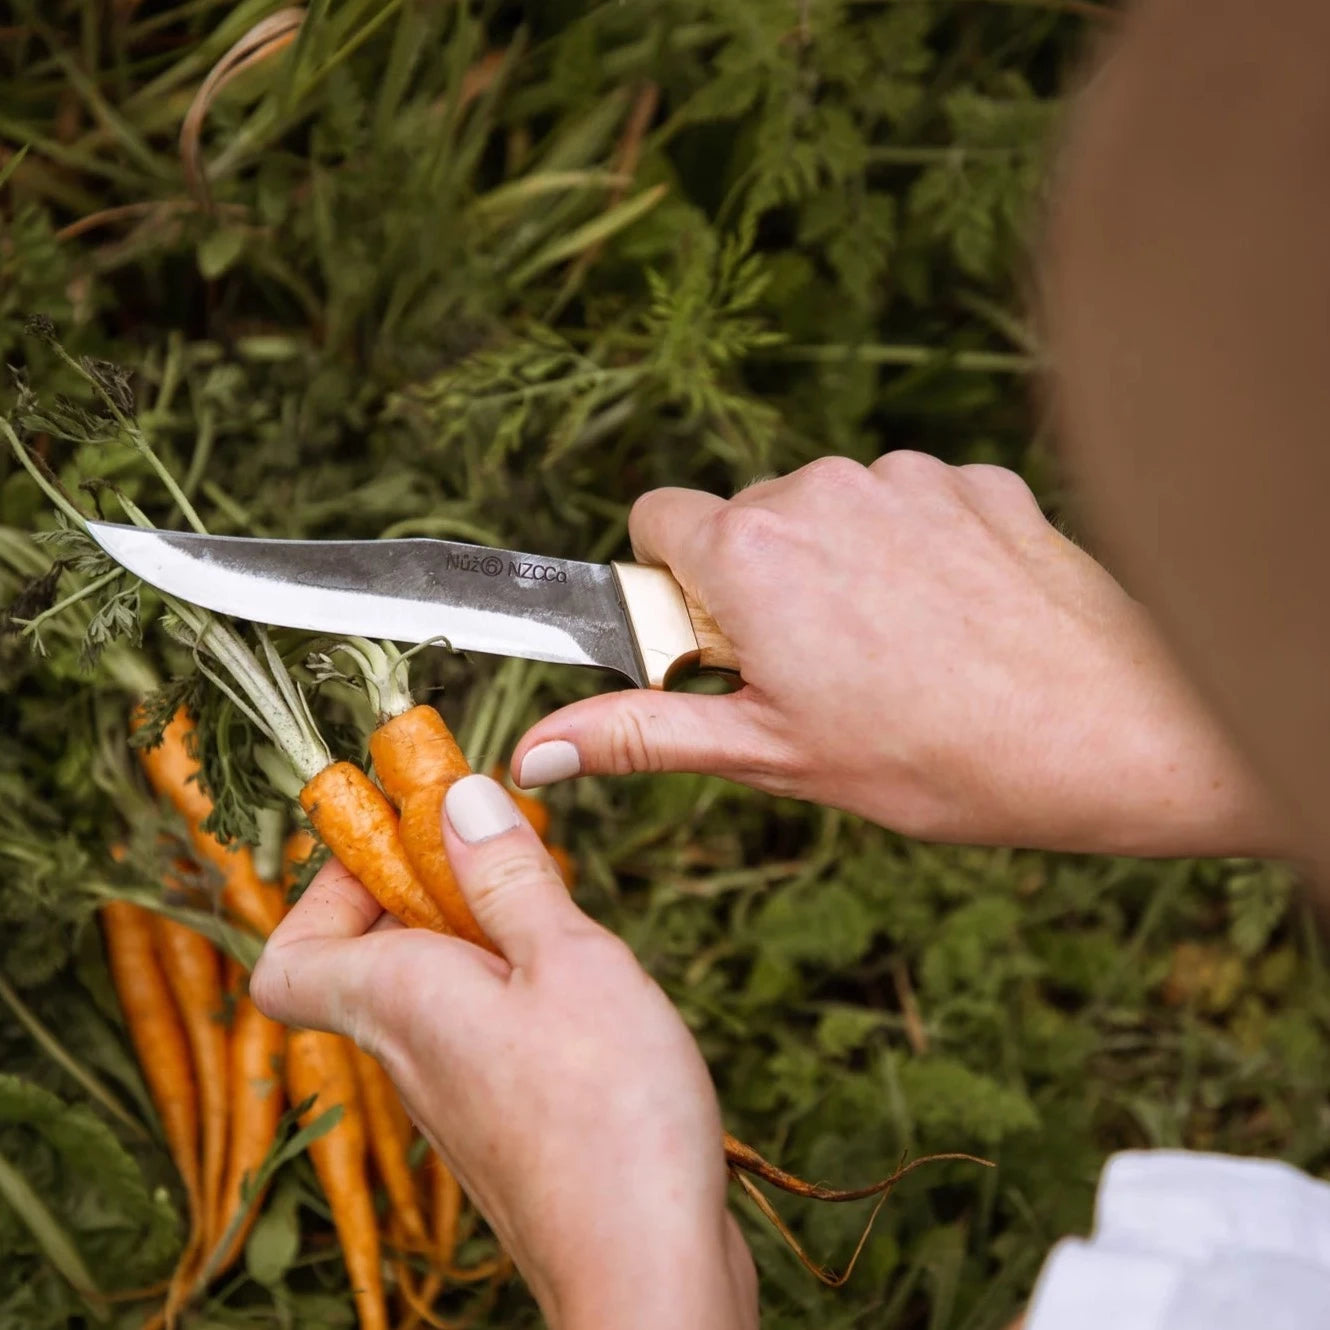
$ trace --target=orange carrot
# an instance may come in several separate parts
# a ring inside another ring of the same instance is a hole
[[[290,833],[283,846],[282,857],[283,910],[286,908],[286,898],[311,856],[318,846],[318,839],[306,830],[299,828]]]
[[[400,1225],[403,1243],[423,1251],[427,1242],[424,1219],[417,1199],[415,1184],[408,1161],[411,1138],[411,1125],[391,1080],[375,1058],[357,1047],[353,1054],[357,1079],[371,1153],[390,1200],[392,1213]]]
[[[300,802],[316,831],[340,861],[361,881],[378,903],[409,926],[449,932],[447,920],[418,877],[404,847],[396,816],[382,792],[359,768],[341,760],[323,769],[302,788]]]
[[[427,1164],[431,1188],[432,1245],[439,1270],[448,1271],[454,1266],[462,1201],[461,1188],[452,1172],[437,1154],[431,1154]]]
[[[457,884],[444,849],[441,804],[448,787],[470,771],[467,761],[436,709],[419,704],[376,729],[369,739],[377,779],[400,814],[401,839],[415,872],[441,910],[453,932],[471,942],[494,949],[478,925]]]
[[[100,912],[111,975],[130,1037],[161,1121],[167,1145],[184,1185],[189,1211],[190,1233],[167,1298],[168,1317],[172,1317],[185,1279],[190,1272],[203,1237],[204,1221],[198,1153],[198,1093],[187,1034],[154,944],[152,912],[130,902],[115,900],[102,905]]]
[[[334,1128],[310,1144],[309,1153],[332,1212],[352,1288],[361,1330],[386,1330],[388,1322],[381,1268],[381,1244],[365,1166],[365,1125],[358,1097],[350,1043],[340,1036],[313,1030],[292,1030],[288,1036],[286,1066],[287,1093],[294,1104],[318,1096],[301,1120],[306,1123],[334,1105],[342,1105],[342,1117]]]
[[[245,992],[236,998],[230,1041],[229,1095],[230,1099],[229,1144],[217,1230],[219,1241],[243,1206],[242,1193],[246,1178],[257,1170],[274,1144],[283,1107],[281,1068],[287,1028],[263,1015]],[[221,1273],[237,1258],[260,1207],[256,1202],[212,1273]]]
[[[462,1196],[460,1188],[451,1172],[437,1155],[431,1152],[425,1165],[430,1196],[430,1252],[433,1267],[418,1287],[403,1287],[403,1296],[411,1312],[401,1330],[413,1330],[421,1324],[436,1325],[441,1323],[431,1309],[446,1287],[457,1245]]]
[[[210,941],[184,925],[157,914],[151,920],[153,943],[182,1019],[194,1067],[199,1098],[201,1131],[201,1199],[205,1247],[210,1250],[219,1237],[217,1226],[226,1158],[227,1132],[228,1033],[222,1022],[224,1003],[220,957]]]
[[[288,1034],[285,1026],[262,1015],[247,994],[243,969],[231,959],[226,965],[227,993],[234,996],[229,1082],[230,1104],[229,1148],[218,1231],[222,1237],[243,1205],[242,1194],[247,1176],[257,1170],[275,1142],[283,1106],[283,1058]],[[307,831],[296,830],[285,840],[282,856],[282,884],[288,887],[317,842]],[[214,1273],[221,1273],[236,1260],[258,1214],[261,1201],[251,1205],[246,1220],[221,1258]],[[285,909],[285,890],[279,896]]]
[[[223,879],[222,901],[227,910],[265,937],[275,928],[283,913],[283,894],[275,884],[264,881],[255,868],[252,854],[246,846],[229,849],[201,827],[213,810],[213,802],[198,780],[199,762],[189,751],[189,740],[194,731],[193,720],[182,707],[164,730],[161,743],[153,748],[140,750],[141,763],[155,792],[169,800],[188,824],[192,847],[201,860],[217,868]],[[141,716],[136,713],[133,723],[136,729],[141,723]]]

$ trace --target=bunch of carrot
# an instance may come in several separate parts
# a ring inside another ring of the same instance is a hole
[[[433,1319],[430,1308],[447,1282],[501,1275],[501,1261],[463,1272],[453,1265],[463,1201],[456,1181],[438,1158],[428,1158],[424,1191],[410,1163],[414,1132],[390,1080],[375,1060],[341,1037],[313,1030],[288,1030],[263,1016],[248,997],[240,967],[223,959],[209,940],[180,923],[127,901],[111,901],[101,911],[109,963],[126,1022],[185,1190],[191,1228],[160,1317],[170,1322],[194,1290],[229,1267],[238,1257],[258,1210],[246,1188],[275,1144],[286,1098],[303,1109],[304,1124],[336,1104],[343,1109],[336,1126],[310,1142],[309,1153],[330,1207],[354,1294],[360,1325],[370,1330],[388,1326],[382,1262],[385,1246],[424,1256],[427,1274],[419,1285],[407,1259],[394,1264],[410,1325]],[[189,717],[180,712],[166,728],[161,744],[141,752],[149,783],[185,818],[194,855],[222,874],[221,904],[229,915],[266,937],[281,919],[290,882],[314,848],[313,837],[297,831],[285,846],[283,886],[262,879],[247,848],[228,850],[202,828],[212,803],[199,781]],[[403,746],[388,751],[386,782],[423,826],[419,794],[412,803],[402,792],[422,788],[403,770]],[[326,801],[327,788],[377,791],[355,767],[339,764],[360,776],[363,785],[331,767],[323,798],[307,804],[325,825],[339,826]],[[376,877],[369,857],[348,852],[345,831],[328,833],[352,869]],[[388,1197],[388,1225],[381,1233],[369,1179],[370,1160]],[[523,797],[524,809],[545,833],[549,817],[540,802]],[[396,836],[396,813],[378,820],[378,841]],[[422,891],[414,915],[437,925]],[[404,891],[412,888],[401,860],[396,873]],[[460,755],[452,744],[447,757],[455,771]]]
[[[339,859],[352,869],[381,905],[409,924],[451,933],[495,951],[473,916],[457,884],[444,848],[441,809],[447,789],[471,769],[437,710],[416,704],[387,717],[370,736],[369,745],[378,787],[360,769],[345,761],[327,765],[310,779],[299,796],[312,824]],[[748,1145],[726,1132],[722,1144],[730,1173],[812,1274],[833,1287],[848,1279],[881,1205],[899,1180],[922,1164],[943,1160],[989,1163],[961,1152],[933,1155],[902,1165],[894,1174],[863,1187],[843,1190],[810,1183],[771,1164]],[[783,1191],[819,1201],[842,1202],[875,1197],[879,1198],[848,1267],[839,1275],[812,1261],[752,1180],[754,1176]]]

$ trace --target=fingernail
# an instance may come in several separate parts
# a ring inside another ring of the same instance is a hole
[[[446,793],[444,804],[446,815],[457,835],[468,844],[481,842],[516,828],[521,820],[518,810],[503,788],[495,781],[484,775],[474,774],[465,777],[453,784]]]
[[[578,775],[582,766],[577,749],[571,742],[564,740],[555,740],[541,743],[532,748],[523,759],[517,783],[527,789],[555,783]]]

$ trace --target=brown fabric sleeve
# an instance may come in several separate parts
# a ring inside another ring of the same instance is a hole
[[[1059,165],[1042,254],[1043,310],[1054,362],[1054,399],[1068,461],[1085,499],[1088,522],[1131,589],[1152,608],[1182,661],[1293,819],[1296,842],[1330,879],[1330,355],[1330,6],[1319,0],[1152,1],[1134,8],[1110,56],[1082,92]]]

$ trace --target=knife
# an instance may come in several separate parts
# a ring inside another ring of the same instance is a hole
[[[664,568],[628,562],[597,564],[429,538],[313,541],[205,535],[89,521],[89,532],[111,558],[148,585],[214,612],[275,626],[417,644],[441,639],[454,649],[603,668],[620,673],[639,687],[664,688],[691,669],[738,673],[736,653],[715,623]]]

